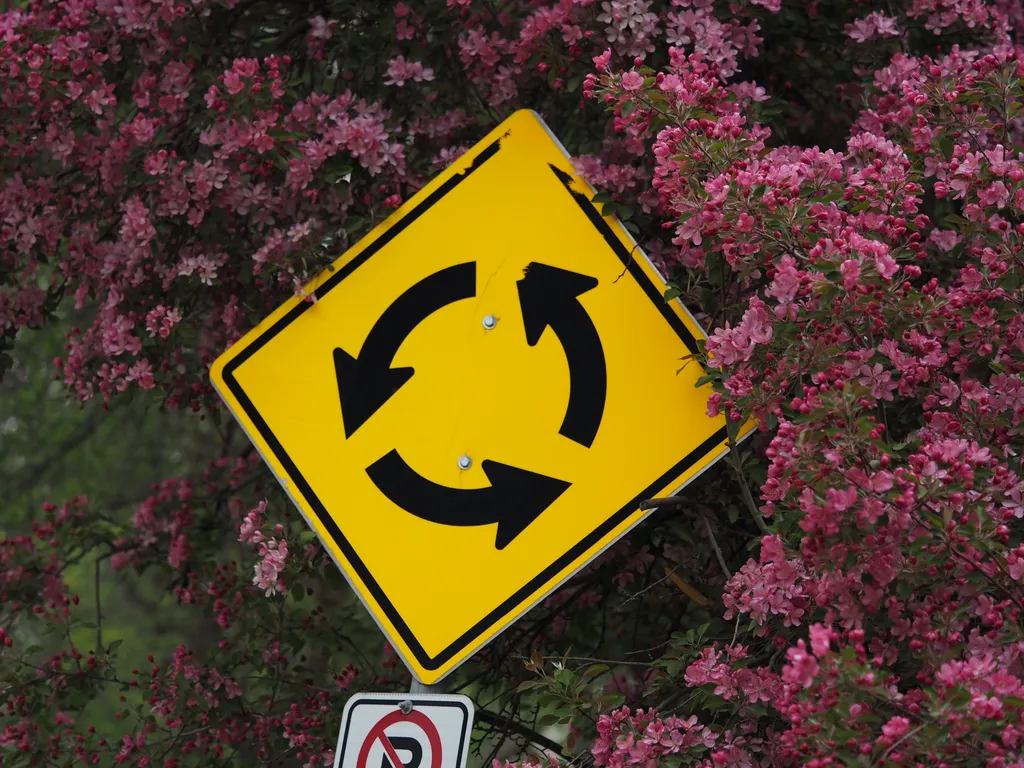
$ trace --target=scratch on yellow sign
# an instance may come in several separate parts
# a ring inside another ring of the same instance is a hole
[[[664,282],[617,220],[602,217],[563,149],[534,112],[515,114],[309,284],[317,302],[287,301],[215,362],[211,376],[223,398],[418,679],[436,682],[644,517],[638,501],[678,490],[726,452],[724,421],[705,416],[707,388],[695,389],[701,366],[680,364],[696,351],[702,332],[680,303],[663,301]]]

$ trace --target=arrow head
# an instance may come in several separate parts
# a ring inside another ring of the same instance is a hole
[[[410,379],[414,372],[413,367],[395,368],[386,367],[375,369],[353,357],[339,347],[334,352],[334,361],[346,438],[348,438],[366,421],[399,389]]]
[[[528,346],[534,346],[538,342],[545,328],[564,313],[566,308],[576,303],[576,297],[596,287],[599,283],[596,278],[540,263],[534,262],[527,266],[524,277],[517,282],[517,286]]]
[[[495,543],[496,549],[502,550],[513,540],[570,487],[571,483],[490,460],[484,460],[481,465],[499,502],[492,507],[498,525]]]

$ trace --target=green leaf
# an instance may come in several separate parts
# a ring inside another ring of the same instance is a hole
[[[621,706],[625,701],[625,695],[618,693],[606,693],[597,697],[597,700],[601,703],[605,705],[610,709],[615,709]]]
[[[970,221],[956,214],[949,214],[944,217],[944,221],[962,231],[962,230],[971,226]]]
[[[674,299],[680,296],[683,292],[676,286],[672,285],[666,289],[664,293],[664,299],[666,302]]]
[[[556,671],[554,675],[555,680],[560,684],[564,686],[569,686],[575,681],[575,675],[573,671],[567,668],[563,668]]]

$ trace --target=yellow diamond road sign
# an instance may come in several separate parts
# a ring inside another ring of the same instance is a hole
[[[679,302],[664,302],[665,283],[617,220],[602,217],[565,151],[536,114],[522,110],[509,118],[307,286],[316,301],[288,300],[216,361],[211,374],[218,391],[417,678],[427,684],[444,676],[643,518],[638,502],[678,490],[727,451],[724,420],[705,416],[707,389],[694,387],[703,370],[689,359],[703,333]]]

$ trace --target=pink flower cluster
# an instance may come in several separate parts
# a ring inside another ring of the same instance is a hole
[[[434,79],[434,71],[417,61],[408,61],[401,55],[388,62],[385,84],[400,87],[404,86],[407,82],[428,82]]]
[[[725,367],[749,360],[754,353],[755,345],[767,343],[772,337],[772,319],[763,301],[755,297],[751,300],[750,307],[745,311],[741,320],[735,327],[730,327],[729,323],[716,330],[708,340],[706,347],[712,365],[716,367]]]
[[[884,37],[897,36],[901,33],[896,19],[879,12],[873,12],[865,17],[858,19],[846,27],[844,31],[854,42],[861,43],[874,37]]]
[[[284,570],[288,553],[287,541],[270,538],[260,543],[258,553],[262,559],[253,566],[255,574],[252,580],[253,584],[265,591],[265,595],[270,598],[275,592],[282,594],[288,590],[281,576],[282,571]]]
[[[729,580],[722,598],[725,609],[724,618],[728,620],[739,614],[748,614],[755,623],[764,627],[763,632],[767,632],[766,622],[770,616],[780,616],[785,626],[798,626],[803,623],[812,604],[813,593],[803,562],[798,558],[786,556],[782,540],[777,536],[766,536],[762,541],[759,561],[748,560],[738,572]]]
[[[777,742],[788,759],[815,766],[832,765],[837,754],[936,765],[983,751],[993,767],[1020,763],[1018,682],[1023,676],[1014,624],[1023,604],[1020,526],[1022,481],[1016,447],[1024,400],[1018,252],[1024,229],[1013,212],[1024,209],[1024,172],[1016,148],[1023,134],[1000,105],[1023,91],[1024,51],[999,44],[985,54],[958,49],[934,58],[896,54],[879,72],[842,152],[764,145],[768,133],[718,84],[718,67],[699,55],[672,55],[665,72],[635,65],[619,74],[603,56],[585,90],[609,105],[624,136],[654,141],[656,212],[668,218],[691,291],[715,292],[724,308],[704,350],[714,386],[707,413],[759,419],[762,429],[778,428],[768,447],[762,508],[747,504],[763,531],[760,560],[749,560],[728,580],[723,596],[726,620],[747,616],[785,662],[764,695],[789,726]],[[902,9],[870,13],[846,29],[855,42],[890,36],[925,17],[939,29],[966,18],[1000,39],[1011,22],[992,5],[913,3]],[[772,672],[767,650],[756,664],[729,657],[732,647],[699,649],[684,678],[728,702],[741,719],[753,669]],[[941,227],[931,219],[935,197],[954,206]],[[837,727],[853,734],[842,742],[823,737]],[[934,741],[947,726],[964,742]],[[793,630],[810,624],[810,644]],[[962,669],[978,669],[980,678],[960,677]],[[837,714],[838,701],[854,702]]]
[[[749,656],[745,646],[736,645],[726,647],[724,654],[713,647],[705,647],[701,652],[699,658],[686,668],[684,677],[686,684],[694,688],[707,685],[713,686],[712,693],[728,701],[737,697],[751,704],[775,701],[779,693],[779,679],[776,674],[765,668],[736,667],[737,662]]]
[[[697,753],[713,748],[718,738],[718,734],[700,723],[695,716],[685,719],[674,717],[662,719],[652,711],[637,710],[634,714],[627,706],[600,716],[597,725],[597,737],[590,751],[594,758],[594,764],[599,767],[622,768],[633,766],[652,768],[657,765],[659,757],[682,753]]]

